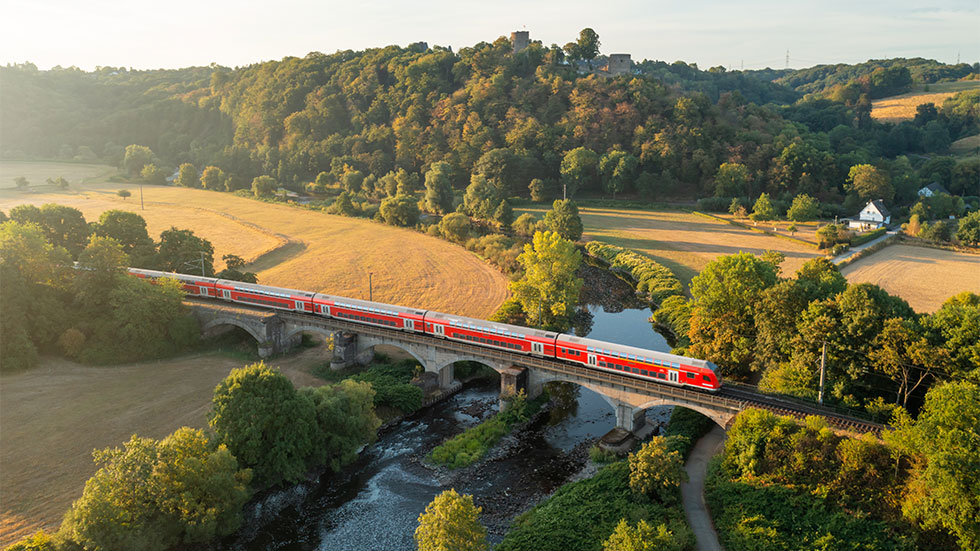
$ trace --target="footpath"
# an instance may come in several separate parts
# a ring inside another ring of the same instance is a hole
[[[851,248],[843,254],[832,259],[833,264],[839,264],[862,250],[881,242],[897,234],[897,230],[888,230],[881,236],[859,246]]]
[[[719,543],[712,519],[704,501],[704,485],[708,461],[721,450],[726,438],[726,433],[720,426],[714,426],[711,431],[699,440],[692,451],[685,465],[689,480],[681,485],[682,502],[689,525],[696,538],[696,550],[701,551],[724,551]]]

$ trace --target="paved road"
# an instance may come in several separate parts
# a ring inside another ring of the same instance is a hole
[[[881,236],[861,245],[850,249],[842,255],[836,257],[831,261],[835,264],[839,264],[846,259],[849,258],[860,251],[876,244],[884,240],[897,234],[897,230],[888,230]]]
[[[720,451],[726,437],[726,433],[720,426],[715,426],[710,432],[699,440],[685,464],[685,468],[689,477],[689,481],[681,485],[682,502],[689,525],[696,536],[696,550],[701,551],[724,551],[719,543],[712,519],[704,502],[704,482],[706,475],[707,464],[710,458]]]

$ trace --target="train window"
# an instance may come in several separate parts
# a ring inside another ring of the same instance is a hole
[[[598,365],[602,367],[606,367],[607,365],[605,361],[599,360]]]
[[[681,366],[677,363],[673,363],[672,362],[671,367],[675,368],[679,368]]]
[[[691,373],[687,372],[689,373],[685,373],[685,376],[688,378],[694,379],[696,376],[695,374]]]
[[[710,382],[710,377],[707,375],[702,375],[702,380],[705,382]]]

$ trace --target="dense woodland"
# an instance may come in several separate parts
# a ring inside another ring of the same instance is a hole
[[[168,175],[180,164],[221,169],[212,181],[219,189],[246,189],[258,175],[298,192],[317,180],[322,185],[349,183],[350,191],[380,199],[398,190],[378,182],[402,171],[417,178],[414,191],[420,191],[420,176],[442,161],[454,189],[463,190],[474,174],[483,176],[505,196],[529,196],[532,180],[548,200],[560,194],[560,183],[571,196],[630,194],[647,199],[696,198],[714,195],[754,197],[764,191],[784,200],[802,192],[834,205],[855,194],[844,187],[850,168],[869,163],[888,176],[896,203],[911,203],[921,182],[938,181],[954,194],[976,196],[976,163],[943,156],[952,140],[978,133],[978,90],[961,93],[939,106],[925,107],[915,120],[897,125],[877,123],[870,118],[870,99],[906,90],[911,83],[977,77],[978,65],[946,65],[924,59],[871,61],[857,65],[820,66],[798,71],[726,71],[719,66],[704,72],[692,64],[645,61],[636,64],[634,74],[608,78],[583,68],[601,65],[596,36],[589,65],[583,65],[581,48],[573,42],[563,48],[535,43],[516,55],[505,38],[454,50],[424,44],[292,57],[233,69],[218,66],[150,71],[105,67],[90,73],[71,68],[39,71],[29,64],[0,68],[5,90],[0,119],[5,131],[4,157],[76,158],[122,164],[127,144],[147,145]],[[745,176],[719,194],[714,179],[725,163],[741,167]]]

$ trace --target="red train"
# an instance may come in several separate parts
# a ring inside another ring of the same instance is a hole
[[[196,276],[130,268],[131,274],[150,281],[160,278],[173,278],[183,283],[184,289],[189,295],[334,318],[465,342],[481,346],[570,362],[594,369],[620,373],[647,380],[714,391],[720,389],[721,381],[718,367],[708,361],[563,334],[440,313],[311,292]]]

